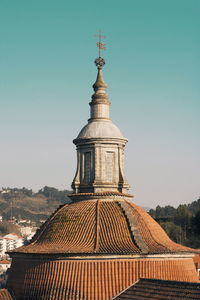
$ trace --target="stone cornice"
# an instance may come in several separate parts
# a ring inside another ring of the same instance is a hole
[[[91,193],[81,193],[71,194],[67,196],[74,202],[78,201],[89,200],[105,199],[113,201],[114,200],[124,199],[128,198],[129,199],[134,197],[133,195],[129,194],[122,193],[118,192],[106,191],[107,192]]]
[[[128,140],[124,138],[116,138],[108,137],[110,138],[106,137],[105,138],[99,137],[100,138],[96,137],[98,138],[85,138],[87,139],[80,138],[74,139],[73,142],[75,145],[88,144],[95,143],[93,144],[97,143],[114,144],[123,144],[123,145],[127,143]]]
[[[10,256],[12,258],[23,258],[23,260],[28,260],[33,259],[37,260],[37,261],[46,259],[49,260],[87,260],[85,261],[94,260],[117,260],[115,259],[122,260],[137,260],[141,259],[154,260],[176,260],[192,258],[195,254],[196,253],[187,253],[189,252],[181,253],[160,254],[142,255],[135,255],[126,254],[128,255],[120,254],[112,254],[112,253],[108,255],[99,254],[93,255],[95,254],[86,254],[88,255],[78,253],[74,254],[68,253],[70,254],[56,253],[44,253],[46,254],[38,253],[24,253],[16,252],[12,251],[14,252],[7,252]]]

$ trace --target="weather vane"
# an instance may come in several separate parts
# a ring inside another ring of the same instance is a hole
[[[106,50],[106,46],[105,48],[106,44],[104,43],[102,43],[102,39],[104,39],[107,37],[102,35],[101,34],[101,30],[99,30],[99,34],[96,34],[95,37],[98,37],[98,42],[96,42],[96,44],[99,50],[98,52],[99,56],[95,61],[95,63],[98,69],[103,69],[101,68],[105,65],[105,61],[102,57],[101,59],[101,50]]]
[[[101,57],[101,50],[106,50],[106,46],[105,48],[106,44],[104,43],[102,43],[102,39],[104,39],[107,37],[102,35],[101,34],[101,30],[99,30],[99,34],[94,35],[97,37],[98,37],[99,40],[98,41],[96,44],[99,49],[99,57]]]

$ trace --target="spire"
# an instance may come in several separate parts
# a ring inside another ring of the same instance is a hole
[[[97,77],[96,81],[93,86],[95,92],[100,88],[105,89],[107,88],[107,84],[104,82],[102,69],[105,64],[105,60],[102,58],[100,57],[96,59],[95,62],[96,65],[98,70]]]
[[[94,92],[95,92],[92,96],[92,103],[90,104],[95,104],[99,103],[110,104],[108,100],[108,96],[106,92],[107,85],[104,80],[103,78],[103,74],[102,69],[105,64],[105,60],[102,58],[100,57],[95,60],[95,61],[98,71],[96,80],[93,86]]]
[[[110,120],[109,115],[109,109],[110,103],[108,100],[108,95],[106,92],[107,85],[104,80],[103,78],[103,74],[102,69],[105,64],[105,60],[101,57],[98,57],[95,61],[95,63],[97,67],[97,77],[95,82],[93,86],[94,92],[92,96],[92,101],[88,104],[90,104],[90,117],[89,122],[94,121],[96,121],[102,119],[106,120]]]
[[[96,44],[98,48],[98,54],[99,54],[98,58],[96,58],[94,62],[98,70],[96,81],[93,86],[94,92],[94,93],[92,96],[92,101],[90,102],[91,108],[91,118],[94,118],[95,113],[93,116],[94,110],[98,109],[96,108],[98,107],[95,108],[95,104],[98,104],[107,105],[108,107],[107,111],[109,115],[109,107],[110,103],[108,100],[108,96],[106,92],[107,85],[104,80],[103,78],[103,74],[102,70],[105,64],[105,62],[104,58],[101,57],[101,50],[106,50],[105,43],[102,43],[102,39],[106,38],[105,36],[101,35],[101,30],[99,30],[99,34],[96,35],[96,38],[97,36],[99,40],[98,41]],[[105,117],[106,118],[108,118],[107,114]],[[91,107],[94,106],[93,108]]]

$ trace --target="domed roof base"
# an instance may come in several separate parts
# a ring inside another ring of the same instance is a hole
[[[35,299],[40,299],[47,300],[51,299],[58,300],[78,300],[110,300],[120,292],[132,284],[140,278],[146,278],[197,282],[197,275],[192,258],[173,256],[169,257],[145,258],[137,258],[109,257],[103,257],[87,259],[86,257],[64,258],[57,259],[53,256],[36,256],[25,254],[15,254],[11,269],[11,274],[8,281],[8,288],[12,290],[17,300],[22,299],[30,300]]]
[[[70,197],[75,202],[61,206],[44,224],[37,233],[29,245],[21,247],[10,252],[12,263],[7,287],[14,292],[17,300],[23,299],[30,300],[34,299],[75,300],[106,300],[111,299],[120,292],[132,284],[141,277],[146,278],[187,281],[197,281],[197,275],[192,258],[195,250],[177,244],[170,240],[162,228],[142,209],[129,201],[130,195],[119,193],[104,193],[74,194]]]
[[[69,197],[75,202],[64,205],[54,212],[52,216],[47,220],[36,234],[30,244],[21,247],[10,252],[11,257],[14,253],[45,254],[88,255],[112,255],[159,254],[195,253],[195,250],[175,243],[168,236],[158,223],[146,212],[141,208],[129,201],[130,195],[113,192],[106,192],[102,193],[89,193],[73,194]]]

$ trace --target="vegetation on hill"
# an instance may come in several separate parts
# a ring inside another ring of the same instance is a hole
[[[16,224],[13,224],[7,221],[4,221],[0,222],[0,235],[4,236],[5,235],[9,234],[10,233],[14,233],[20,235],[21,235],[19,228]]]
[[[18,220],[23,219],[27,219],[38,224],[42,220],[46,220],[51,213],[57,208],[61,205],[70,202],[70,200],[68,197],[69,191],[65,190],[66,191],[60,191],[55,188],[46,186],[35,193],[31,190],[24,188],[21,189],[17,188],[9,188],[3,189],[0,195],[0,214],[4,220],[8,220],[14,217]]]
[[[187,246],[196,248],[200,248],[200,198],[196,201],[195,201],[188,205],[184,204],[179,205],[177,209],[171,206],[167,206],[163,207],[157,206],[155,210],[153,209],[150,210],[149,213],[164,229],[170,237],[170,238],[176,242]]]

